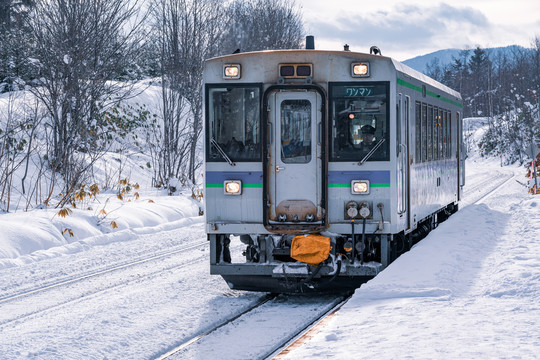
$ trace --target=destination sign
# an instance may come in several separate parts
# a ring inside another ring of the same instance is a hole
[[[344,96],[348,97],[369,96],[373,95],[374,91],[373,92],[373,87],[358,87],[354,86],[356,87],[345,87],[344,90]]]

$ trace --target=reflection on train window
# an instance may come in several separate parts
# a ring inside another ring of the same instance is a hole
[[[260,100],[260,87],[214,87],[208,89],[208,110],[209,128],[207,140],[207,161],[225,161],[224,157],[211,141],[214,140],[224,153],[233,161],[261,161]]]
[[[356,83],[332,84],[330,94],[330,119],[332,139],[331,150],[331,161],[362,161],[373,149],[377,148],[365,161],[389,161],[389,125],[388,82],[354,82]]]
[[[309,163],[311,160],[311,102],[307,100],[286,100],[281,103],[281,158],[284,163]]]

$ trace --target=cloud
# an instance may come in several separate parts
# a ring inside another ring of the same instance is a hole
[[[361,44],[365,46],[369,44],[376,44],[383,48],[402,51],[412,47],[418,48],[445,47],[459,46],[471,42],[470,37],[476,34],[488,33],[492,30],[492,25],[483,13],[470,7],[456,7],[446,4],[440,4],[436,6],[420,6],[405,4],[399,4],[389,11],[379,11],[363,14],[351,12],[345,16],[341,15],[336,19],[326,19],[315,26],[311,25],[327,38],[331,38],[351,44]]]

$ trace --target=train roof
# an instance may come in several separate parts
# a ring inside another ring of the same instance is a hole
[[[303,53],[308,54],[317,55],[353,56],[357,55],[363,59],[371,61],[371,60],[378,61],[382,60],[391,62],[396,71],[423,82],[429,85],[453,96],[459,99],[462,99],[460,93],[439,82],[416,70],[390,57],[380,55],[376,55],[359,52],[332,50],[295,49],[287,49],[283,50],[267,50],[230,54],[207,59],[206,62],[223,61],[232,62],[237,61],[248,56],[255,56],[253,57],[264,55],[295,54],[295,55]]]
[[[441,90],[458,98],[462,99],[460,93],[437,81],[418,71],[392,58],[389,58],[392,62],[396,70],[409,76],[417,79],[423,82]]]

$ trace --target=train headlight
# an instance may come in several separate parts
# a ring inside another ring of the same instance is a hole
[[[241,195],[242,193],[242,182],[239,180],[226,180],[224,183],[224,191],[225,195]]]
[[[354,194],[369,194],[370,190],[370,185],[369,180],[352,180],[351,183],[351,193]]]
[[[360,63],[352,63],[351,66],[351,73],[352,77],[370,77],[369,64],[368,62],[362,62]]]
[[[223,78],[226,79],[239,79],[241,75],[241,68],[240,64],[227,64],[223,66]]]

